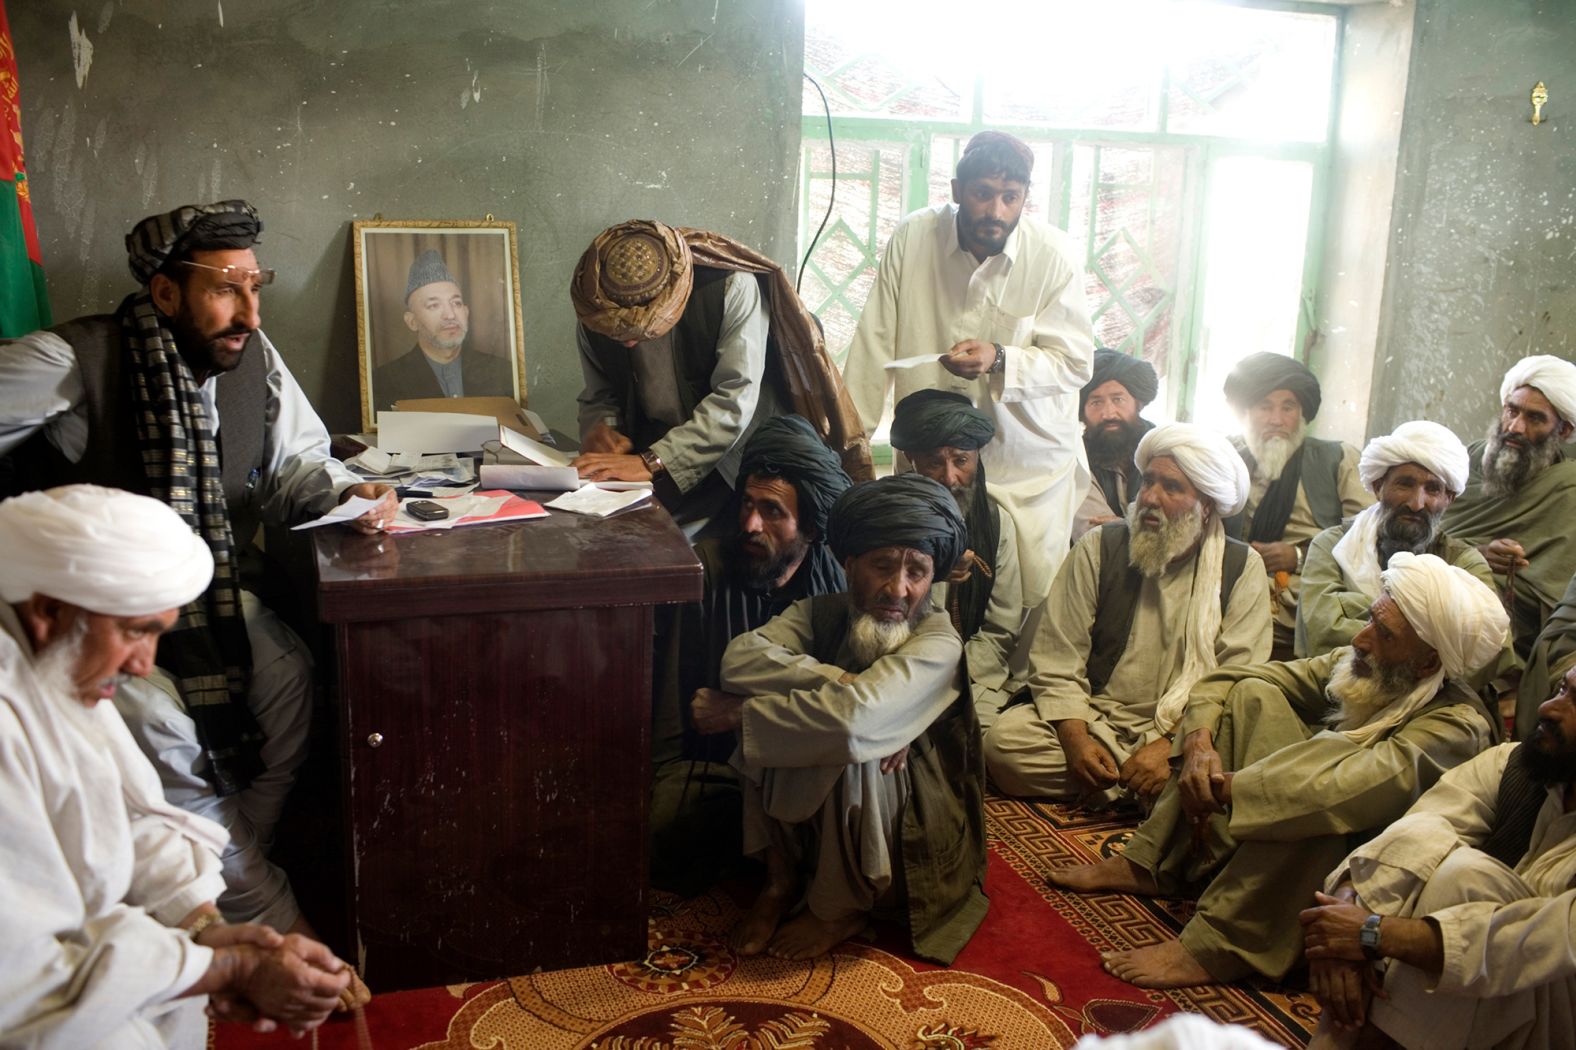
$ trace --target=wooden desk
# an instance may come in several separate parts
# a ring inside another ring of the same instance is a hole
[[[333,627],[339,666],[339,732],[348,830],[349,916],[369,983],[380,991],[488,979],[638,957],[646,951],[647,810],[653,605],[699,599],[701,566],[666,512],[654,506],[601,521],[557,512],[542,520],[370,538],[339,527],[315,531],[319,616]]]

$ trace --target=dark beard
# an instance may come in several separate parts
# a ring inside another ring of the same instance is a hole
[[[1520,749],[1520,757],[1529,775],[1536,782],[1545,787],[1576,782],[1576,754],[1556,724],[1546,719],[1541,719],[1525,746]],[[1543,746],[1546,740],[1554,744],[1554,750],[1546,751]]]
[[[738,580],[751,590],[759,592],[773,590],[778,579],[808,550],[809,543],[803,535],[768,559],[762,560],[755,558],[744,546],[745,536],[736,532],[729,543],[730,560]]]
[[[1419,516],[1422,520],[1412,517],[1412,513],[1403,507],[1385,509],[1378,528],[1377,549],[1380,568],[1387,568],[1392,554],[1403,551],[1418,554],[1426,553],[1433,545],[1437,537],[1442,513],[1421,512]]]
[[[1119,420],[1117,429],[1109,430],[1103,425],[1093,428],[1086,427],[1083,436],[1090,462],[1101,466],[1124,466],[1132,461],[1137,446],[1144,432],[1138,423]]]
[[[199,330],[183,304],[176,316],[169,318],[169,325],[179,353],[194,373],[200,376],[209,376],[230,371],[238,366],[245,351],[233,352],[218,341],[230,335],[252,335],[252,330],[236,324],[209,337]]]
[[[1490,428],[1481,463],[1483,471],[1483,488],[1486,495],[1495,498],[1502,498],[1516,493],[1536,475],[1563,457],[1555,434],[1551,433],[1540,442],[1519,446],[1507,443],[1507,436],[1496,421]]]

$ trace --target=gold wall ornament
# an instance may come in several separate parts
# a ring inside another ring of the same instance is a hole
[[[1541,109],[1548,102],[1548,92],[1544,83],[1539,81],[1532,90],[1530,98],[1533,108],[1533,114],[1531,120],[1532,125],[1538,125],[1542,123]]]

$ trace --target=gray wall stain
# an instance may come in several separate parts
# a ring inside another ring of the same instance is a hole
[[[1390,238],[1390,254],[1374,373],[1368,433],[1384,433],[1410,418],[1430,418],[1450,426],[1467,442],[1482,437],[1498,410],[1500,381],[1507,367],[1528,354],[1552,354],[1570,359],[1576,349],[1576,191],[1571,190],[1576,158],[1576,31],[1571,4],[1515,0],[1418,0]],[[1551,95],[1541,126],[1531,125],[1531,87],[1542,79]]]
[[[567,286],[578,256],[602,228],[633,216],[712,228],[794,265],[803,14],[794,0],[587,0],[583,3],[387,0],[326,5],[266,0],[226,11],[162,0],[135,5],[106,4],[85,22],[95,28],[91,72],[78,89],[68,26],[76,7],[61,0],[35,0],[8,11],[20,66],[25,144],[52,303],[57,320],[112,309],[132,288],[123,249],[123,234],[144,215],[206,198],[244,196],[258,207],[266,226],[258,255],[280,274],[264,300],[263,323],[331,430],[360,429],[350,222],[355,219],[480,219],[487,214],[517,223],[530,406],[561,430],[573,432],[580,377]]]

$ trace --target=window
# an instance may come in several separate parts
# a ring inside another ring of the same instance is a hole
[[[833,357],[843,361],[883,248],[903,214],[950,200],[950,175],[969,135],[989,127],[1009,131],[1030,144],[1037,158],[1027,213],[1068,230],[1084,248],[1087,296],[1097,343],[1147,358],[1162,378],[1154,416],[1234,423],[1219,397],[1220,382],[1239,358],[1266,349],[1300,356],[1316,288],[1319,224],[1328,160],[1341,19],[1338,7],[1268,0],[1235,4],[1197,0],[998,0],[987,8],[892,0],[806,0],[806,70],[825,90],[837,147],[837,204],[802,274],[804,299],[822,318]],[[805,83],[800,208],[801,252],[822,221],[833,184],[821,94]]]

